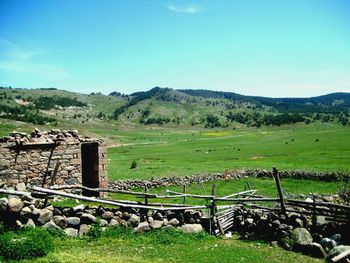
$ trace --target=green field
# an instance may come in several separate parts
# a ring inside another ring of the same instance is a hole
[[[176,130],[171,129],[129,130],[108,130],[94,129],[93,132],[101,136],[109,138],[122,145],[121,147],[112,147],[108,149],[109,167],[109,180],[137,178],[147,179],[152,177],[175,176],[180,176],[212,172],[221,172],[225,170],[255,168],[270,170],[274,165],[280,170],[307,170],[348,172],[350,168],[350,129],[339,125],[321,124],[307,125],[299,124],[299,125],[265,128],[258,129],[254,128],[245,128],[234,130],[192,130],[188,129]],[[130,165],[133,160],[137,160],[137,169],[130,169]]]
[[[210,236],[206,234],[190,235],[172,231],[153,231],[142,234],[136,234],[118,228],[110,231],[98,239],[93,240],[74,238],[64,238],[66,239],[55,238],[55,251],[42,258],[23,262],[39,262],[43,263],[54,262],[133,262],[254,262],[258,263],[287,262],[294,263],[303,262],[322,262],[321,260],[312,258],[296,253],[286,251],[281,248],[274,247],[262,242],[245,242],[237,239],[227,240]]]

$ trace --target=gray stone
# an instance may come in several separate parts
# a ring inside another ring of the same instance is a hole
[[[100,223],[99,221],[101,227],[106,227],[108,225],[108,221],[104,219],[100,219]]]
[[[66,228],[64,231],[67,236],[73,237],[77,237],[78,235],[78,230],[74,228]]]
[[[91,227],[91,226],[85,224],[81,224],[83,225],[80,225],[79,232],[79,236],[82,236],[86,234],[90,231]]]
[[[82,212],[86,207],[87,206],[83,204],[79,204],[81,205],[78,205],[74,207],[73,206],[73,211],[77,213],[78,212]]]
[[[14,198],[9,198],[8,201],[8,207],[9,211],[13,213],[17,213],[20,212],[24,204],[19,198],[16,198],[12,197]]]
[[[153,219],[158,220],[163,220],[163,215],[159,212],[158,212],[153,215]]]
[[[331,259],[341,254],[342,253],[350,250],[350,246],[343,245],[339,245],[339,246],[334,247],[329,253],[327,257],[327,261],[330,262]]]
[[[31,215],[32,211],[29,207],[23,207],[21,211],[20,212],[20,216],[27,218]]]
[[[84,213],[83,213],[80,218],[81,219],[81,223],[84,224],[91,224],[96,222],[96,217],[90,214]]]
[[[42,227],[48,230],[60,230],[61,228],[55,224],[51,219],[49,222],[45,223]]]
[[[106,220],[108,220],[108,221],[114,217],[114,213],[110,211],[107,211],[103,213],[101,217]]]
[[[201,224],[184,224],[184,225],[180,227],[180,230],[186,233],[198,233],[203,231],[203,228]]]
[[[316,216],[316,225],[318,226],[322,226],[326,224],[327,223],[326,218],[325,216]]]
[[[78,228],[80,224],[80,218],[78,217],[68,217],[67,220],[67,226],[70,227]]]
[[[313,257],[320,258],[325,258],[327,254],[323,248],[319,243],[313,242],[305,247],[304,252],[305,252]]]
[[[116,219],[112,218],[109,223],[109,226],[114,227],[118,226],[120,224]]]
[[[31,218],[29,218],[25,226],[28,227],[35,228],[36,226],[34,222]]]
[[[18,183],[15,188],[16,188],[17,191],[25,192],[26,191],[26,187],[25,183],[21,182],[23,183]]]
[[[134,214],[131,214],[129,220],[128,219],[128,224],[134,227],[136,227],[140,222],[140,217]]]
[[[292,236],[293,244],[297,246],[303,246],[311,244],[313,241],[313,239],[311,235],[307,229],[303,228],[295,228],[292,233]]]
[[[154,220],[149,224],[151,228],[156,229],[158,229],[162,227],[163,225],[163,221],[158,220]]]
[[[150,227],[148,222],[147,221],[143,221],[145,222],[142,222],[136,227],[134,229],[135,232],[140,233],[146,232],[150,230]]]
[[[52,219],[55,224],[62,228],[66,228],[67,226],[67,219],[65,217],[61,216],[53,216],[53,218]]]
[[[335,241],[337,245],[341,245],[342,236],[339,234],[335,234],[330,238]]]
[[[320,243],[323,248],[327,251],[329,251],[335,247],[336,246],[336,242],[333,240],[329,238],[322,238],[319,243]]]
[[[174,218],[169,221],[169,225],[176,227],[180,225],[180,223],[178,219]]]
[[[122,218],[123,213],[121,211],[117,211],[113,214],[116,216]]]
[[[39,215],[38,222],[43,225],[44,224],[52,219],[53,215],[53,211],[50,210],[45,208],[45,209],[40,210]]]
[[[7,209],[8,199],[6,197],[2,197],[1,199],[0,197],[0,212],[5,212]]]
[[[15,220],[17,221],[15,222],[17,227],[21,228],[23,225],[19,220]]]

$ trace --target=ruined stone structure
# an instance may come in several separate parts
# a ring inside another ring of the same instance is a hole
[[[47,185],[80,184],[92,188],[103,187],[107,187],[108,183],[107,172],[107,159],[106,146],[103,140],[80,136],[76,130],[69,131],[54,129],[47,132],[41,132],[36,128],[30,136],[24,133],[13,132],[8,136],[0,138],[0,180],[7,186],[15,186],[19,183],[23,183],[38,186]]]

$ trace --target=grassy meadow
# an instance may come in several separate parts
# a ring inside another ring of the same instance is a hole
[[[306,125],[299,124],[289,126],[257,128],[244,128],[232,130],[199,130],[166,128],[162,129],[137,130],[133,129],[127,130],[108,130],[94,129],[93,132],[98,135],[109,138],[111,145],[119,143],[119,147],[112,147],[108,148],[109,168],[109,180],[138,178],[147,179],[154,177],[191,175],[200,173],[219,172],[226,170],[251,168],[270,169],[274,166],[281,170],[297,170],[334,171],[345,172],[350,170],[350,129],[339,125],[321,124]],[[133,160],[137,160],[137,169],[129,169]]]

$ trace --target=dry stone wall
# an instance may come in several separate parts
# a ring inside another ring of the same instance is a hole
[[[98,172],[100,187],[104,187],[108,185],[107,172],[107,157],[105,143],[101,140],[80,136],[76,130],[72,130],[68,131],[55,129],[47,132],[42,132],[37,129],[30,135],[17,132],[13,132],[8,136],[0,138],[0,183],[3,182],[7,187],[15,186],[21,183],[38,186],[42,184],[45,173],[48,172],[49,175],[53,175],[56,167],[58,173],[54,179],[53,183],[58,185],[67,184],[82,184],[82,166],[81,145],[85,143],[96,143],[98,146]],[[46,186],[51,183],[51,177],[49,176],[46,181]]]

